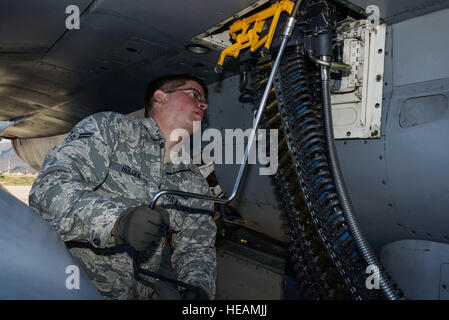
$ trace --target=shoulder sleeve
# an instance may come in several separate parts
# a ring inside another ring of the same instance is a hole
[[[77,124],[63,142],[49,151],[45,158],[42,169],[38,175],[31,189],[29,199],[30,206],[36,208],[43,217],[59,234],[64,241],[73,240],[86,240],[96,247],[105,247],[113,245],[109,242],[110,233],[119,214],[127,207],[138,205],[129,199],[117,197],[117,199],[106,198],[95,191],[103,182],[107,176],[112,152],[120,139],[121,115],[114,113],[99,113],[88,117]]]

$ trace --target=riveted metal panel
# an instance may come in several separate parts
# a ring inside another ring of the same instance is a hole
[[[416,83],[420,83],[449,77],[449,65],[447,62],[447,53],[449,49],[449,38],[447,35],[447,22],[449,18],[449,9],[447,9],[398,23],[393,26],[394,56],[394,82],[396,86],[401,86]]]

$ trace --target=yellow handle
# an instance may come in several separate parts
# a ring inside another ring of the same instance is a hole
[[[237,42],[222,51],[219,60],[215,69],[215,72],[220,73],[226,56],[230,56],[237,58],[241,50],[245,49],[249,47],[251,52],[254,52],[263,46],[267,52],[271,45],[274,35],[281,13],[285,10],[289,15],[292,12],[294,4],[291,0],[282,0],[269,7],[244,19],[235,21],[230,27],[229,29],[231,37]],[[273,18],[268,34],[259,40],[259,36],[267,19],[271,18],[272,16]]]

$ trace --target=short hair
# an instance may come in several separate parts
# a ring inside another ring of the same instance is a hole
[[[204,81],[198,77],[187,74],[177,74],[173,75],[168,75],[159,77],[150,82],[147,87],[145,91],[144,103],[145,105],[145,117],[148,117],[151,110],[152,110],[154,101],[153,96],[156,90],[161,90],[166,91],[174,89],[185,84],[189,80],[197,82],[202,88],[205,94],[206,99],[207,98],[208,92],[207,87]]]

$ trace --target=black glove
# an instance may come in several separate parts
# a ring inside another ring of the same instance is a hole
[[[116,222],[112,231],[114,238],[115,244],[119,245],[126,243],[134,248],[138,251],[142,251],[148,248],[154,240],[158,233],[162,223],[169,227],[169,214],[167,210],[159,207],[157,207],[153,210],[147,205],[143,205],[141,206],[127,209],[121,213]]]
[[[200,287],[197,287],[197,290],[191,289],[184,289],[184,290],[180,292],[180,294],[183,300],[209,300],[209,298],[205,290]]]

